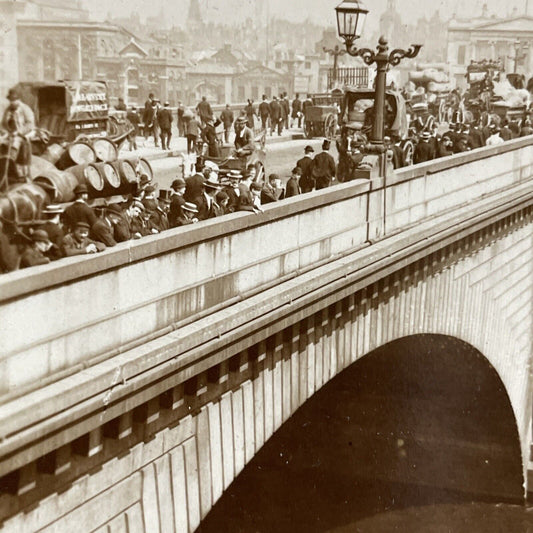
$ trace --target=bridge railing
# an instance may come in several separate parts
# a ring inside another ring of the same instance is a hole
[[[0,279],[0,321],[2,328],[0,343],[0,399],[2,403],[82,370],[107,361],[259,292],[366,245],[372,241],[487,195],[495,195],[512,186],[531,181],[533,177],[533,136],[504,144],[411,167],[385,179],[361,180],[311,193],[266,207],[264,214],[255,215],[239,213],[186,228],[179,228],[137,241],[124,243],[95,256],[69,258],[56,263],[3,275]]]

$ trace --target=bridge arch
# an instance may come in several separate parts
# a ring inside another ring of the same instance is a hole
[[[243,530],[288,531],[298,522],[302,531],[321,531],[325,528],[335,528],[383,511],[421,505],[458,502],[466,500],[519,502],[523,496],[523,479],[520,438],[513,409],[503,382],[487,358],[471,345],[455,337],[435,334],[409,335],[385,344],[359,359],[322,387],[280,428],[251,461],[210,512],[199,529],[202,533]]]

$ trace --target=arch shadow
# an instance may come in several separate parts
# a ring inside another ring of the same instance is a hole
[[[200,527],[200,532],[275,531],[330,531],[384,512],[438,504],[460,504],[470,502],[522,502],[524,494],[520,441],[513,409],[502,381],[488,360],[472,346],[456,338],[440,335],[416,335],[398,339],[367,354],[330,381],[301,407],[262,448],[215,505]]]

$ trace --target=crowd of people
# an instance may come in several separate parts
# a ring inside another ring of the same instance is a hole
[[[0,218],[0,273],[51,262],[65,257],[98,253],[119,243],[239,211],[261,213],[264,205],[330,186],[336,181],[345,182],[355,178],[355,170],[363,167],[368,140],[360,133],[343,128],[336,145],[339,156],[338,164],[330,153],[331,142],[325,139],[318,154],[310,144],[305,147],[303,156],[296,163],[286,184],[278,174],[270,174],[267,179],[257,176],[256,167],[246,165],[247,158],[255,148],[250,119],[254,118],[253,102],[247,103],[252,109],[235,118],[229,105],[221,112],[220,121],[235,128],[234,157],[242,159],[244,171],[220,169],[209,157],[216,157],[218,146],[213,130],[214,116],[210,105],[204,97],[180,131],[189,139],[191,123],[208,144],[208,158],[198,158],[197,173],[187,178],[176,178],[168,189],[161,189],[145,174],[140,174],[136,192],[120,203],[91,208],[87,186],[81,183],[74,189],[75,201],[67,207],[51,204],[44,208],[39,219],[20,227]],[[521,122],[488,120],[485,124],[477,122],[469,124],[459,122],[431,127],[430,131],[417,131],[412,162],[416,164],[486,146],[493,146],[518,137],[533,134],[531,120],[527,118]],[[154,110],[148,117],[148,125],[153,128],[156,116],[162,147],[169,145],[173,118],[167,101],[162,106],[150,94],[151,103],[144,108]],[[395,169],[409,165],[401,139],[385,137],[385,146]],[[263,128],[278,129],[277,111],[283,105],[275,98],[258,109]],[[292,106],[294,120],[298,120],[301,107],[296,98]]]
[[[280,137],[284,129],[295,127],[301,128],[306,107],[313,104],[309,97],[302,101],[297,93],[291,103],[286,92],[269,100],[265,94],[258,106],[250,98],[237,116],[228,103],[217,117],[207,99],[203,97],[194,110],[185,106],[179,101],[176,109],[175,116],[167,101],[163,103],[151,92],[142,109],[138,109],[134,106],[127,107],[121,97],[115,109],[125,112],[128,119],[135,129],[128,138],[130,151],[138,149],[137,138],[142,137],[146,140],[151,138],[155,147],[169,150],[173,124],[177,129],[178,136],[187,138],[187,153],[198,152],[199,143],[206,144],[212,152],[214,145],[229,141],[236,119],[243,119],[251,130],[259,129],[272,135],[277,132]],[[221,125],[224,131],[219,134],[215,129]]]

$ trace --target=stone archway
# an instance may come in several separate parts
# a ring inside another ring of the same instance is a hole
[[[385,511],[438,504],[465,502],[519,502],[523,497],[523,479],[520,442],[514,413],[505,388],[495,369],[479,351],[459,339],[442,335],[414,335],[393,341],[364,356],[334,378],[304,404],[259,452],[225,493],[203,522],[200,531],[279,531],[327,531]]]

